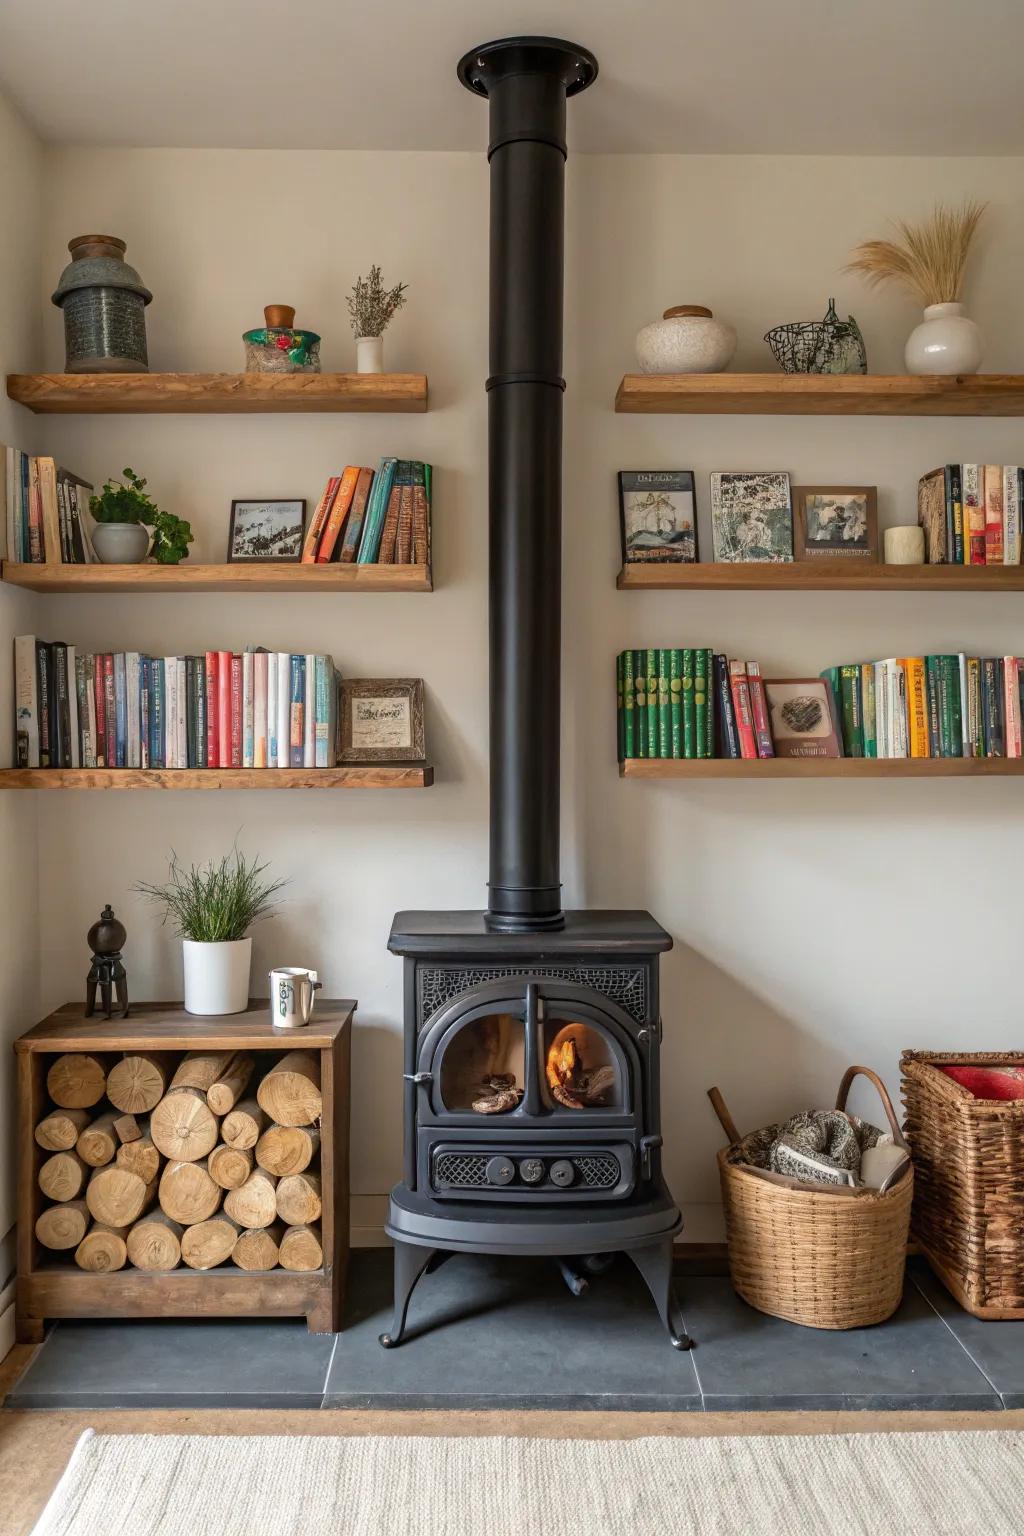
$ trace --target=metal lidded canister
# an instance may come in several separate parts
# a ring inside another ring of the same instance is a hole
[[[144,308],[153,298],[135,269],[124,261],[125,242],[116,237],[101,235],[83,235],[68,242],[72,260],[63,271],[51,301],[64,311],[66,372],[147,372],[148,364]]]

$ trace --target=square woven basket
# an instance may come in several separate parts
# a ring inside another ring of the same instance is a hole
[[[971,1052],[947,1053],[908,1051],[901,1055],[902,1093],[906,1109],[905,1133],[911,1146],[915,1171],[912,1232],[938,1278],[965,1309],[981,1319],[1024,1319],[1024,1101],[981,1100],[940,1070],[943,1065],[1004,1067],[1024,1063],[1024,1053]]]

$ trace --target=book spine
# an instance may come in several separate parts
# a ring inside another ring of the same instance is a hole
[[[28,494],[28,523],[30,563],[42,563],[44,559],[42,513],[41,508],[38,459],[33,457],[28,460],[29,489]]]
[[[926,758],[930,756],[929,721],[925,659],[920,657],[899,658],[905,675],[908,742],[908,755],[912,758]]]
[[[741,758],[754,760],[758,755],[753,720],[750,692],[744,663],[740,661],[729,661],[728,667]]]
[[[165,669],[163,657],[152,657],[150,663],[150,763],[153,768],[166,768],[165,723],[166,696],[165,689]]]
[[[242,767],[243,733],[243,664],[241,654],[232,654],[230,662],[230,753],[229,766],[234,769]]]
[[[268,678],[267,727],[267,766],[273,768],[277,766],[278,750],[277,734],[279,666],[277,653],[269,653],[267,658]]]
[[[741,756],[739,738],[731,690],[731,684],[727,658],[721,654],[714,654],[712,660],[712,673],[713,691],[716,699],[717,745],[718,754],[721,758],[736,759]]]
[[[242,746],[241,767],[246,768],[254,768],[255,737],[254,654],[248,649],[242,654]]]
[[[67,648],[62,642],[56,642],[51,645],[51,755],[54,767],[70,767],[67,659]]]
[[[955,543],[953,502],[951,482],[951,477],[952,466],[946,465],[944,469],[945,521],[945,557],[947,563],[955,563]]]
[[[187,735],[188,718],[187,709],[187,673],[185,657],[175,657],[174,662],[176,671],[178,712],[177,729],[177,764],[180,769],[189,767]]]
[[[329,767],[331,711],[330,707],[331,671],[330,657],[318,653],[313,659],[314,667],[313,705],[314,731],[314,767],[325,768]],[[620,657],[620,664],[624,657],[624,652]]]
[[[430,563],[432,484],[432,466],[415,460],[413,466],[413,485],[412,558],[415,563],[425,565]]]
[[[306,654],[303,659],[303,680],[304,702],[303,725],[303,746],[302,767],[313,768],[316,764],[316,705],[315,692],[316,670],[316,654]]]
[[[363,467],[359,471],[351,509],[342,537],[339,558],[340,563],[355,563],[361,539],[363,525],[372,489],[374,474],[373,470]]]
[[[672,648],[669,653],[670,697],[670,754],[673,759],[681,759],[684,754],[683,735],[684,731],[683,708],[683,651],[679,648]]]
[[[117,766],[116,743],[116,720],[114,666],[114,656],[105,652],[102,658],[103,670],[104,754],[106,767],[113,768]]]
[[[177,769],[181,767],[178,755],[178,716],[179,706],[177,658],[172,656],[163,657],[164,669],[164,696],[165,704],[163,720],[163,739],[165,764],[168,769]]]
[[[42,534],[42,557],[46,564],[64,564],[57,494],[56,467],[53,459],[48,456],[36,459],[38,497]]]
[[[975,657],[965,657],[965,686],[964,690],[965,732],[967,743],[967,755],[974,757],[984,756],[983,721],[980,660]]]
[[[861,689],[864,741],[864,757],[873,759],[878,757],[877,722],[877,709],[875,693],[875,669],[873,663],[866,663],[861,665]]]
[[[963,510],[965,530],[965,562],[974,565],[986,564],[985,521],[985,505],[981,469],[977,464],[965,464],[961,467],[962,477]]]
[[[949,716],[949,756],[956,757],[963,757],[963,711],[961,694],[959,656],[948,655],[941,659],[946,680],[947,705]]]
[[[140,683],[140,653],[125,653],[124,663],[125,671],[126,738],[126,767],[137,768],[141,767],[141,739],[140,708],[141,704]]]
[[[1003,467],[1003,564],[1019,565],[1021,561],[1021,525],[1020,474],[1019,467],[1015,465]]]
[[[380,564],[395,564],[397,551],[400,520],[404,525],[406,514],[403,505],[403,493],[408,472],[407,461],[402,460],[397,463],[384,515],[381,536],[375,561]],[[411,534],[411,500],[408,500],[408,525]]]
[[[277,732],[277,768],[287,768],[290,764],[291,673],[291,659],[289,653],[278,653],[278,709]]]
[[[219,713],[217,705],[219,694],[218,682],[219,660],[219,653],[215,651],[206,651],[205,657],[206,700],[207,704],[207,765],[213,769],[220,765],[219,746]]]
[[[982,724],[985,757],[1001,757],[1005,755],[1005,743],[1002,726],[1001,691],[999,684],[998,666],[996,658],[981,658],[982,707]]]
[[[940,728],[940,665],[938,656],[930,655],[925,658],[925,682],[926,692],[929,757],[936,758],[941,757]]]
[[[316,563],[329,563],[341,537],[351,505],[359,473],[359,466],[347,466],[343,473],[315,555]]]
[[[671,757],[671,721],[670,700],[669,649],[662,648],[657,651],[657,712],[658,722],[657,745],[657,756],[663,759]]]
[[[1013,656],[1005,656],[1003,660],[1005,747],[1007,758],[1018,758],[1022,756],[1020,698],[1020,682],[1017,658]]]
[[[699,759],[711,756],[713,724],[709,671],[710,667],[710,652],[705,648],[696,648],[694,652],[694,702],[695,724],[695,754]]]
[[[253,767],[265,769],[268,765],[268,654],[264,651],[257,651],[254,656],[254,679],[253,683],[254,705],[254,722]]]
[[[217,767],[230,768],[232,748],[231,734],[232,724],[232,652],[222,650],[218,652],[217,669],[217,730],[218,748]]]
[[[50,648],[45,642],[36,640],[36,679],[39,719],[40,766],[45,768],[59,766],[54,760],[52,749],[52,721],[51,717],[52,701],[51,657]]]
[[[150,707],[152,663],[149,657],[144,655],[140,657],[139,700],[140,740],[139,744],[140,766],[144,771],[152,767],[150,756]]]
[[[623,653],[619,652],[616,657],[616,760],[621,763],[624,759],[624,704],[623,691],[624,669]]]
[[[34,636],[17,636],[15,640],[15,763],[17,767],[36,768],[40,766],[39,701],[37,670],[37,643]]]
[[[997,465],[985,465],[984,472],[985,537],[986,564],[1003,564],[1003,542],[1002,467]]]
[[[196,766],[201,769],[209,768],[208,751],[209,722],[207,699],[207,674],[206,657],[205,653],[195,657],[195,736]]]
[[[315,564],[318,547],[340,485],[340,477],[330,477],[317,505],[305,535],[302,550],[300,563]]]
[[[647,686],[647,756],[653,759],[659,756],[658,704],[657,691],[657,650],[648,647],[645,654]]]
[[[839,674],[842,733],[845,755],[861,759],[864,755],[864,741],[861,690],[861,670],[859,664],[847,664],[840,667]]]
[[[750,695],[752,716],[758,757],[764,759],[773,758],[775,753],[766,694],[758,663],[748,661],[746,665],[747,681]]]
[[[648,757],[647,744],[647,698],[646,675],[646,652],[641,649],[633,652],[636,696],[635,718],[636,722],[636,756],[642,759]]]
[[[302,768],[303,764],[304,738],[304,680],[303,676],[304,660],[301,655],[290,655],[289,755],[289,766]]]
[[[186,767],[192,769],[199,768],[198,753],[198,670],[198,658],[190,655],[185,658],[186,738]],[[205,656],[202,663],[205,672]]]
[[[961,565],[965,563],[966,557],[962,477],[962,468],[959,464],[948,466],[952,520],[952,530],[953,540],[952,545],[954,562]]]
[[[695,681],[695,649],[687,647],[682,650],[682,668],[681,685],[683,725],[682,754],[685,759],[693,759],[697,757],[697,735]]]
[[[627,650],[622,653],[623,667],[623,754],[625,759],[633,758],[637,755],[636,746],[636,690],[634,660],[634,651]]]
[[[713,654],[710,648],[704,648],[707,696],[707,712],[703,754],[705,759],[713,759],[715,755],[717,708],[716,693],[712,683],[712,664]]]
[[[95,716],[95,740],[96,766],[101,769],[107,765],[106,748],[105,692],[104,679],[104,659],[102,654],[93,654],[93,675],[92,686],[93,708]]]

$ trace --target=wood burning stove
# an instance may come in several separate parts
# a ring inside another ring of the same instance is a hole
[[[391,1194],[386,1230],[395,1244],[395,1317],[384,1347],[402,1341],[411,1292],[420,1276],[456,1251],[550,1256],[561,1261],[575,1290],[581,1287],[579,1267],[597,1271],[608,1255],[627,1251],[646,1282],[675,1347],[690,1347],[672,1292],[672,1245],[683,1223],[661,1173],[658,960],[672,940],[646,911],[562,911],[559,867],[563,204],[566,100],[593,83],[598,63],[586,49],[552,38],[511,38],[476,48],[459,63],[459,78],[490,104],[491,268],[489,427],[490,768],[491,786],[489,905],[485,912],[405,912],[395,918],[388,947],[405,962],[404,1179]]]

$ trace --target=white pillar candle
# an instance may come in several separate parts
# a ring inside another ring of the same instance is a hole
[[[884,531],[884,547],[885,563],[901,565],[924,564],[925,551],[924,531],[919,525],[895,526]]]

